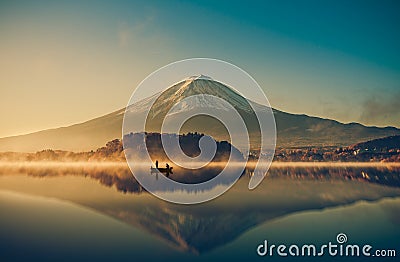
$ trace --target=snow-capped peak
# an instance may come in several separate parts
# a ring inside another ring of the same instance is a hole
[[[211,77],[201,74],[197,75],[194,75],[189,77],[184,80],[189,81],[191,81],[200,79],[203,80],[214,80]]]

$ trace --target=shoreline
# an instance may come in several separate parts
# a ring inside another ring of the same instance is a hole
[[[89,167],[128,167],[127,162],[123,161],[89,161],[91,162],[83,161],[0,161],[0,168],[5,167],[74,167],[80,167],[84,166]],[[291,167],[336,167],[400,167],[400,162],[279,162],[275,161],[271,163],[270,168]],[[215,162],[210,164],[210,166],[225,166],[227,162]],[[258,162],[249,162],[245,165],[248,167],[254,167]],[[231,162],[231,165],[235,165],[242,166],[244,162]],[[138,165],[148,166],[148,164],[139,163],[135,164]]]

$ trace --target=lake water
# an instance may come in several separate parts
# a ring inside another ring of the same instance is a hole
[[[319,169],[274,170],[263,182],[260,187],[252,191],[247,190],[248,177],[242,177],[237,184],[224,195],[206,203],[188,206],[166,203],[132,185],[130,174],[123,168],[117,171],[100,167],[96,171],[86,172],[69,170],[60,172],[60,168],[51,167],[41,171],[17,170],[5,170],[0,177],[0,261],[16,260],[23,261],[135,261],[140,259],[176,261],[219,261],[223,260],[242,261],[288,260],[290,258],[270,257],[258,257],[256,247],[265,240],[278,244],[300,244],[310,243],[319,244],[336,241],[336,235],[342,232],[347,235],[349,243],[370,244],[377,248],[396,249],[400,253],[400,189],[395,182],[399,170],[383,171],[360,169],[331,170]],[[362,172],[372,175],[375,180],[357,179]],[[377,182],[377,181],[394,179],[395,183]],[[331,256],[314,260],[332,260]],[[303,259],[296,256],[293,260]]]

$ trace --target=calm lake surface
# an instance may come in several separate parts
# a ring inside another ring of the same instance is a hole
[[[370,244],[377,248],[396,249],[400,253],[400,188],[397,184],[399,174],[397,169],[362,168],[358,167],[327,170],[318,168],[306,169],[296,168],[271,170],[270,174],[259,187],[252,191],[247,190],[249,178],[245,175],[224,195],[206,203],[187,206],[168,203],[158,199],[132,184],[132,176],[125,170],[98,168],[94,171],[63,170],[54,166],[39,171],[6,169],[0,173],[0,261],[122,261],[142,259],[176,261],[219,261],[223,260],[240,261],[290,260],[290,258],[268,257],[258,257],[256,247],[265,240],[278,244],[320,244],[336,240],[336,235],[341,232],[347,235],[349,243]],[[329,256],[318,260],[333,260]],[[311,260],[296,257],[292,260]]]

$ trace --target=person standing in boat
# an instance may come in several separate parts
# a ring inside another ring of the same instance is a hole
[[[169,177],[170,173],[170,167],[168,163],[166,163],[166,176]]]

